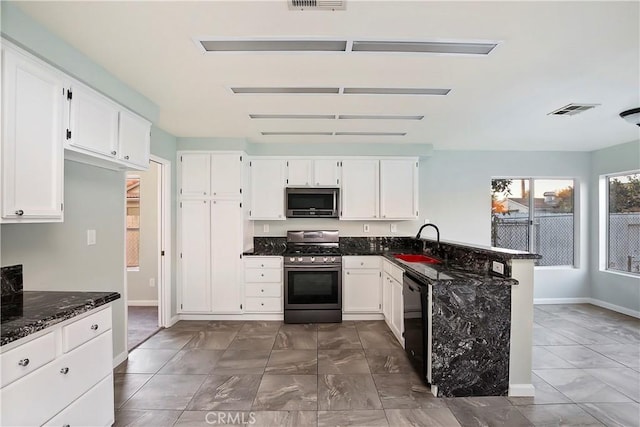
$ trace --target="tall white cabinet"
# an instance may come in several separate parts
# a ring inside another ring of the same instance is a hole
[[[178,242],[179,312],[187,314],[225,314],[242,312],[242,254],[243,244],[242,171],[243,153],[239,152],[212,153],[208,152],[182,152],[178,154],[179,164],[179,202],[178,213],[179,219]]]
[[[2,151],[1,155],[2,171],[2,215],[1,222],[44,222],[63,221],[63,137],[66,115],[65,80],[63,75],[52,68],[19,52],[3,46],[2,53]]]

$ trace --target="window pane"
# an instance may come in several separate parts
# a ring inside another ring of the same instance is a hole
[[[494,179],[492,182],[492,246],[525,251],[529,251],[529,179]]]
[[[608,177],[608,236],[608,269],[636,273],[640,273],[640,172],[620,176]]]
[[[540,254],[543,258],[538,261],[537,265],[545,266],[560,265],[574,265],[574,180],[544,179],[535,179],[534,184],[534,200],[532,242],[532,252]]]
[[[126,186],[126,209],[127,213],[126,220],[126,225],[127,229],[126,236],[126,253],[127,267],[139,267],[140,225],[140,178],[135,177],[127,177]]]

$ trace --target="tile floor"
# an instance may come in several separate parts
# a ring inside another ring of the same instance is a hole
[[[171,328],[160,332],[131,352],[128,360],[115,369],[116,426],[209,426],[214,425],[297,426],[579,426],[640,426],[640,320],[590,305],[546,305],[535,307],[533,362],[533,381],[537,391],[534,398],[491,397],[471,398],[434,398],[416,376],[404,354],[383,321],[345,322],[341,324],[287,325],[277,322],[182,321]]]
[[[153,335],[157,331],[160,329],[158,325],[158,306],[128,306],[128,350],[130,351]]]

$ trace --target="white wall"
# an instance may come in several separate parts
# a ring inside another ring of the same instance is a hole
[[[64,223],[36,224],[5,224],[1,226],[2,232],[1,251],[3,265],[23,264],[24,290],[71,291],[114,291],[124,295],[124,198],[125,174],[65,160],[64,206]],[[122,297],[113,303],[113,342],[114,356],[126,351],[126,339],[124,329],[124,301]],[[96,245],[87,246],[87,229],[96,229]]]
[[[640,315],[640,277],[628,275],[606,271],[604,267],[606,263],[604,258],[605,254],[606,238],[602,238],[603,229],[600,225],[600,202],[604,195],[600,193],[598,184],[602,175],[623,172],[640,169],[640,140],[627,143],[592,152],[591,157],[591,182],[592,194],[590,206],[590,210],[593,214],[590,221],[590,238],[591,242],[590,255],[590,293],[591,297],[606,304],[610,304],[631,314]]]
[[[150,162],[149,170],[128,173],[128,176],[138,176],[140,180],[140,218],[139,265],[138,269],[127,269],[127,305],[158,305],[158,256],[159,252],[158,239],[158,217],[159,213],[158,202],[158,181],[159,165],[154,162]],[[150,286],[152,280],[154,287]]]

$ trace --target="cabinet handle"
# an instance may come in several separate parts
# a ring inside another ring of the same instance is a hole
[[[67,367],[65,367],[61,369],[60,372],[60,373],[65,374],[67,374],[69,372],[69,368]]]
[[[24,211],[20,209],[21,210],[16,210],[15,213],[17,216],[22,216],[24,213]]]
[[[26,367],[29,363],[31,361],[27,358],[23,358],[25,359],[21,359],[18,363],[19,367],[20,366]]]
[[[114,149],[112,152],[111,150],[111,154],[115,156],[117,153]]]
[[[129,156],[128,155],[124,157],[125,160],[129,160]]]
[[[91,330],[95,331],[98,330],[99,327],[98,324],[94,324],[91,326]]]

